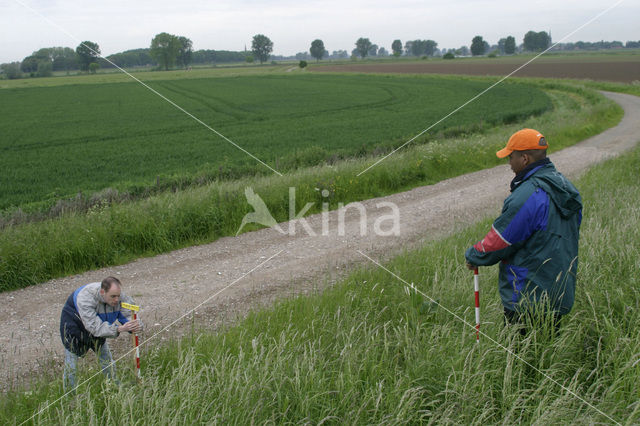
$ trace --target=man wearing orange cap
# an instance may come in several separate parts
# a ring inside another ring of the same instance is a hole
[[[581,197],[573,184],[557,171],[546,155],[547,141],[541,133],[532,129],[522,129],[511,136],[505,148],[496,153],[499,158],[509,157],[509,164],[516,177],[511,181],[511,194],[505,199],[501,215],[494,222],[486,236],[466,251],[465,256],[469,268],[492,265],[499,262],[499,289],[504,309],[505,319],[511,323],[522,323],[528,318],[541,318],[531,313],[553,313],[555,327],[559,325],[560,318],[569,312],[573,306],[578,258],[578,242],[582,211]]]

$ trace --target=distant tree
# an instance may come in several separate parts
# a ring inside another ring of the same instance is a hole
[[[528,31],[525,35],[523,39],[523,41],[524,49],[530,51],[535,51],[537,47],[537,33],[533,31]]]
[[[505,53],[505,48],[506,38],[502,38],[498,40],[497,48],[501,55]]]
[[[405,55],[412,55],[413,45],[413,41],[406,41],[404,47]]]
[[[252,51],[254,56],[259,60],[261,64],[267,61],[273,49],[273,43],[266,35],[258,34],[253,37],[252,44]]]
[[[30,56],[23,60],[24,64],[25,72],[37,72],[37,67],[40,62],[48,62],[52,64],[52,70],[57,71],[74,69],[78,69],[78,56],[75,50],[68,47],[51,47],[49,48],[42,48],[36,51]],[[93,61],[97,60],[95,56],[91,57],[92,62]]]
[[[192,59],[193,63],[198,64],[213,64],[219,62],[221,62],[219,52],[214,50],[208,49],[201,49],[192,53]],[[245,62],[246,52],[234,52],[232,53],[237,54],[237,58],[235,58],[235,62]],[[225,51],[221,51],[225,54],[226,55]]]
[[[349,55],[347,51],[345,50],[338,50],[332,52],[330,57],[336,59],[345,59],[349,57]]]
[[[297,54],[296,52],[295,58],[298,60],[306,60],[310,59],[310,56],[308,52],[298,52]]]
[[[402,55],[403,49],[402,43],[401,40],[397,39],[392,42],[391,49],[392,47],[393,56],[398,57]]]
[[[435,53],[437,46],[438,43],[433,40],[425,40],[425,48],[424,53],[428,56],[433,56]]]
[[[490,50],[490,46],[488,42],[486,41],[484,41],[483,44],[483,49],[484,49],[483,51],[485,54],[489,52]]]
[[[411,47],[411,55],[415,56],[419,56],[423,54],[426,48],[426,46],[425,41],[421,40],[413,40],[410,45]]]
[[[21,63],[21,71],[25,73],[34,73],[37,71],[38,63],[38,58],[32,55],[29,56],[24,58]]]
[[[177,36],[164,32],[156,35],[151,41],[150,54],[157,62],[161,68],[167,70],[175,65],[180,47],[180,42]]]
[[[245,62],[248,52],[246,51],[232,51],[220,50],[203,49],[192,52],[192,63],[197,64],[235,63]]]
[[[247,55],[245,59],[245,62],[248,63],[252,63],[254,62],[254,58],[253,55]]]
[[[437,46],[437,42],[430,40],[414,40],[406,43],[410,50],[410,54],[414,56],[423,56],[421,55],[434,56]]]
[[[551,42],[551,38],[549,34],[543,31],[539,32],[529,31],[525,34],[523,41],[524,49],[530,51],[541,51],[546,49],[550,46]]]
[[[31,56],[25,58],[21,67],[23,72],[29,73],[31,77],[42,77],[51,76],[53,68],[52,63],[52,48],[42,48],[37,51],[33,52]]]
[[[640,48],[640,41],[628,41],[625,43],[625,47],[628,48]]]
[[[378,52],[378,45],[376,44],[372,44],[370,48],[369,47],[368,55],[371,56],[377,56]]]
[[[91,62],[93,63],[89,64],[89,72],[92,74],[96,74],[98,69],[100,68],[100,67],[99,63],[95,62]]]
[[[178,65],[186,69],[190,65],[192,61],[192,55],[193,51],[192,46],[192,41],[184,36],[180,36],[178,39],[179,46],[178,44],[177,55],[176,60]]]
[[[508,55],[514,54],[515,52],[516,46],[515,39],[513,36],[509,36],[505,39],[504,48],[504,53]]]
[[[20,68],[22,72],[30,74],[32,77],[37,75],[38,68],[42,62],[51,62],[49,54],[48,49],[40,49],[39,51],[33,52],[33,54],[24,58],[20,64]]]
[[[356,42],[356,49],[355,49],[360,56],[360,57],[364,59],[367,55],[372,45],[371,41],[367,38],[359,38]]]
[[[454,59],[455,57],[454,53],[450,51],[443,55],[443,59]]]
[[[78,58],[76,52],[72,49],[68,47],[55,47],[51,49],[51,53],[53,64],[53,71],[61,71],[65,70],[67,71],[78,68]]]
[[[157,65],[157,63],[150,55],[150,48],[141,48],[137,49],[129,50],[111,55],[106,58],[121,67],[147,66],[148,65]]]
[[[345,59],[349,57],[349,53],[345,50],[334,50],[329,57],[333,59]]]
[[[305,60],[301,60],[299,63],[299,68],[304,69],[308,64]]]
[[[97,59],[100,55],[100,49],[98,44],[90,41],[85,41],[76,46],[76,51],[78,63],[81,70],[86,71],[89,69],[89,64],[97,61]]]
[[[475,36],[472,40],[471,48],[471,52],[473,56],[483,55],[485,52],[485,41],[484,41],[482,36]]]
[[[48,77],[52,75],[52,62],[43,60],[38,63],[37,71],[36,75],[38,76],[36,77]]]
[[[22,77],[20,66],[20,62],[13,62],[11,63],[5,63],[0,65],[0,69],[2,69],[4,77],[7,79],[18,79]]]
[[[378,56],[383,57],[387,57],[389,56],[389,52],[383,47],[380,47],[379,51],[378,49]]]
[[[456,50],[456,54],[460,56],[469,56],[470,52],[470,51],[469,47],[465,46],[461,46],[460,48]]]
[[[54,48],[42,48],[32,53],[32,57],[33,56],[40,62],[52,62],[53,60],[53,56]]]
[[[324,45],[323,41],[319,39],[316,39],[312,41],[310,49],[310,53],[318,62],[323,57],[326,51]]]

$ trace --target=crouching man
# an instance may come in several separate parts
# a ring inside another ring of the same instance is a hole
[[[113,360],[106,338],[115,338],[122,332],[137,332],[141,330],[141,324],[137,321],[131,321],[131,311],[122,309],[119,302],[134,303],[131,298],[122,293],[120,280],[113,277],[107,277],[101,282],[90,283],[75,290],[68,298],[62,310],[60,324],[60,334],[65,350],[65,363],[63,377],[64,391],[75,389],[78,357],[83,357],[90,348],[97,354],[103,372],[107,377],[117,382]]]

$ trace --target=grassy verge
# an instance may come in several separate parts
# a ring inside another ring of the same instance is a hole
[[[322,294],[280,302],[274,309],[257,312],[218,335],[197,334],[144,355],[144,386],[109,387],[99,376],[74,398],[66,399],[36,416],[36,423],[190,423],[317,423],[390,424],[428,422],[462,424],[586,424],[618,422],[631,425],[640,422],[640,339],[636,330],[640,319],[640,283],[637,274],[640,251],[640,166],[640,147],[631,152],[590,169],[577,183],[585,202],[576,303],[557,337],[538,330],[521,339],[515,330],[502,327],[502,313],[496,286],[496,267],[482,269],[483,331],[536,368],[531,368],[486,339],[476,346],[474,332],[447,312],[444,307],[470,322],[474,321],[471,277],[463,263],[463,250],[485,232],[491,220],[485,220],[446,238],[395,258],[385,266],[440,302],[442,308],[427,303],[382,269],[372,267],[361,270]],[[0,402],[0,422],[7,424],[23,421],[61,395],[60,380],[40,384],[30,395],[13,391]],[[581,397],[576,397],[554,381]]]
[[[356,176],[376,160],[371,158],[344,161],[335,165],[304,169],[282,177],[262,177],[208,185],[175,193],[167,193],[134,202],[95,207],[85,214],[71,214],[52,220],[6,228],[0,235],[0,291],[16,289],[57,277],[104,266],[122,263],[138,257],[160,253],[183,247],[212,241],[223,236],[234,235],[244,215],[251,210],[244,196],[244,188],[250,186],[260,195],[278,222],[289,220],[288,187],[296,187],[296,213],[308,202],[315,203],[308,215],[319,211],[322,203],[321,190],[328,189],[331,208],[336,208],[339,202],[346,203],[384,195],[435,182],[500,163],[494,152],[502,147],[511,133],[522,127],[532,127],[542,130],[554,150],[566,147],[616,124],[622,116],[622,109],[595,92],[554,82],[531,82],[544,88],[554,101],[555,110],[516,124],[502,126],[468,136],[463,135],[442,139],[429,139],[429,143],[409,146],[361,176]],[[451,135],[456,135],[456,129],[450,129]]]
[[[632,84],[627,84],[608,82],[604,82],[590,81],[584,83],[586,87],[598,90],[602,90],[629,94],[637,96],[640,96],[640,84],[636,83]]]

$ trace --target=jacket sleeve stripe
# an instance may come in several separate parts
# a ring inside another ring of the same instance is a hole
[[[491,229],[483,239],[474,245],[474,248],[479,252],[484,253],[496,251],[503,249],[511,245],[495,228],[493,224]]]

